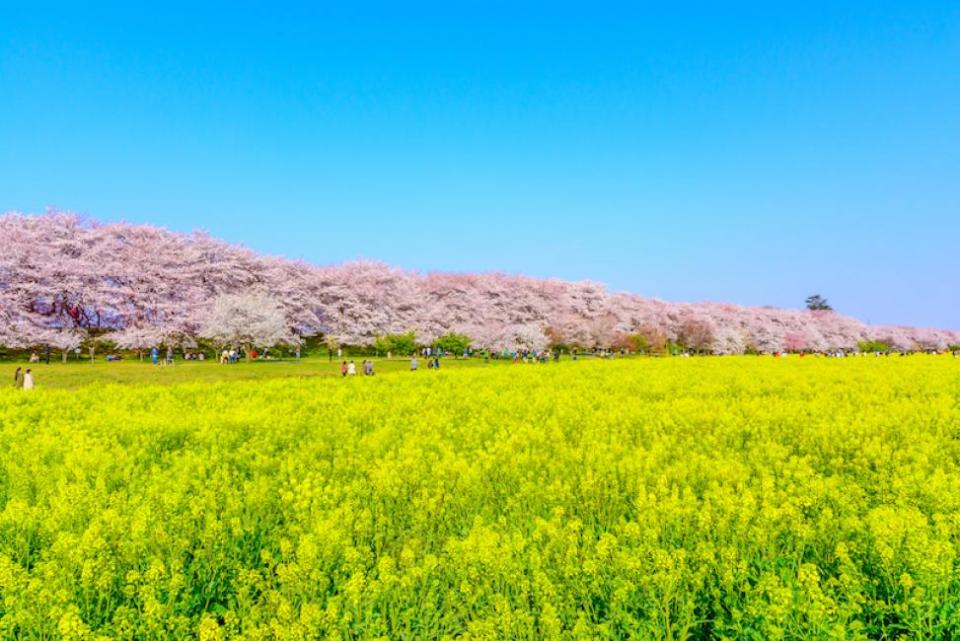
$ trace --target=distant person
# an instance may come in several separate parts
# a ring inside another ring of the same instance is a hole
[[[151,356],[151,361],[153,365],[157,365],[159,362],[159,351],[157,347],[153,347],[150,354]]]
[[[419,364],[419,363],[417,358],[415,354],[411,359],[410,363],[410,367],[411,371],[417,371]]]
[[[348,365],[346,361],[343,361],[341,365],[341,373],[343,377],[346,377],[348,373]]]
[[[205,359],[205,353],[201,351],[198,355],[197,353],[197,360],[202,361],[206,360]]]
[[[30,356],[29,361],[31,363],[37,363],[40,361],[40,357],[37,353],[33,352]]]
[[[440,369],[440,359],[437,355],[435,358],[434,356],[434,369]]]
[[[166,353],[166,362],[168,365],[172,365],[174,361],[174,359],[172,347],[168,347]]]
[[[15,388],[22,388],[24,383],[24,375],[21,367],[17,367],[13,379]]]
[[[348,365],[348,372],[347,372],[349,376],[355,376],[356,374],[356,368],[355,363],[352,359]]]
[[[33,389],[34,387],[34,382],[31,368],[27,368],[24,374],[22,388],[26,390]]]
[[[364,374],[368,376],[374,376],[374,364],[372,360],[366,360],[364,363]]]

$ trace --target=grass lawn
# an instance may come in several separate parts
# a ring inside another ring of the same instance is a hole
[[[31,367],[37,387],[45,388],[74,389],[94,384],[170,384],[192,382],[213,382],[248,380],[261,380],[290,377],[340,376],[340,361],[330,361],[326,358],[305,358],[300,359],[242,362],[231,365],[222,365],[213,360],[201,362],[177,360],[173,366],[154,366],[147,359],[142,362],[135,359],[116,362],[94,361],[72,361],[65,364],[56,359],[48,365],[44,363],[32,364],[21,361],[4,361],[0,364],[3,374],[11,385],[15,367]],[[374,358],[376,374],[396,372],[409,372],[410,362],[408,358],[378,359]],[[443,369],[490,366],[501,361],[484,362],[482,358],[462,359],[444,358],[441,365]],[[354,357],[359,377],[364,357]],[[420,359],[420,369],[427,373],[426,359]]]

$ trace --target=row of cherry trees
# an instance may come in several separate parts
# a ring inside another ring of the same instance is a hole
[[[229,308],[230,296],[256,296],[260,307],[283,316],[286,343],[321,334],[345,344],[370,345],[378,336],[413,331],[423,344],[452,331],[472,337],[475,346],[496,349],[541,349],[551,341],[587,347],[612,347],[634,333],[657,335],[702,351],[722,353],[855,349],[862,340],[880,340],[898,349],[933,349],[960,342],[960,332],[870,325],[833,313],[745,307],[713,303],[675,304],[625,293],[611,293],[599,284],[496,274],[418,274],[371,261],[322,266],[259,255],[200,233],[180,234],[151,226],[98,223],[55,211],[38,217],[11,213],[0,216],[0,346],[13,347],[44,345],[69,350],[91,334],[109,334],[120,347],[139,349],[162,343],[182,344],[200,336],[225,340],[227,325],[246,322]]]

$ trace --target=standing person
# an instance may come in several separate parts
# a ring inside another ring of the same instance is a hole
[[[17,367],[15,371],[14,378],[14,388],[23,388],[24,376],[22,372],[22,367]]]
[[[348,365],[346,361],[343,361],[341,365],[341,376],[346,377],[348,373]]]
[[[153,365],[157,365],[159,361],[159,350],[155,345],[151,350],[151,361]]]
[[[34,388],[34,382],[32,373],[30,368],[27,368],[23,377],[23,381],[22,388],[26,390]]]
[[[341,358],[342,358],[342,348],[340,348],[338,347],[337,351],[337,355],[338,359]]]
[[[419,364],[418,360],[415,354],[414,354],[411,359],[410,366],[411,371],[417,371]]]
[[[348,364],[348,368],[347,373],[350,376],[355,376],[356,374],[356,368],[355,363],[352,359]]]
[[[173,364],[173,352],[172,347],[168,347],[166,351],[166,362],[169,366]]]
[[[440,367],[440,360],[439,356],[435,356],[434,359],[434,369],[439,369]]]

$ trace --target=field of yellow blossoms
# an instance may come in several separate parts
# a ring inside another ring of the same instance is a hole
[[[9,639],[861,639],[960,638],[960,360],[939,356],[839,359],[748,357],[651,359],[409,372],[354,379],[324,378],[159,386],[88,386],[76,391],[0,389],[0,638]]]

